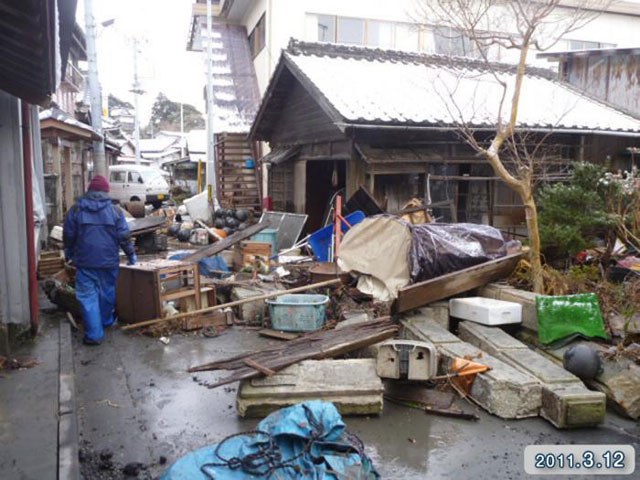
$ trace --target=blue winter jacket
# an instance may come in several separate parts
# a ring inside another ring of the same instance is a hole
[[[63,236],[66,257],[73,260],[75,266],[89,268],[113,268],[119,266],[119,248],[120,246],[130,259],[136,253],[129,238],[130,232],[122,210],[117,206],[113,205],[111,200],[106,193],[97,191],[90,191],[80,198],[67,214],[64,225]]]

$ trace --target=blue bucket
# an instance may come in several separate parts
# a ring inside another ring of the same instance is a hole
[[[329,297],[325,295],[313,294],[290,294],[280,296],[275,299],[265,301],[269,306],[269,311],[273,330],[277,330],[297,332],[311,331],[319,329],[323,326],[326,313],[326,305],[329,301]]]

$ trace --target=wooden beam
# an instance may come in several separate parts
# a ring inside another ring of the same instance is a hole
[[[204,258],[215,255],[235,244],[252,236],[269,227],[271,223],[267,222],[262,222],[251,226],[241,231],[239,231],[226,238],[211,245],[198,250],[182,259],[183,262],[196,262]]]
[[[492,282],[506,277],[512,272],[523,255],[523,251],[513,254],[458,271],[441,276],[405,287],[399,290],[397,298],[392,308],[394,313],[402,313],[482,286]]]

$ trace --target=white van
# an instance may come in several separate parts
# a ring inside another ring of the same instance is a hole
[[[139,165],[115,165],[109,167],[110,197],[122,203],[130,201],[141,201],[147,203],[152,203],[155,207],[159,207],[162,202],[169,198],[169,185],[163,177],[161,170],[154,167]]]

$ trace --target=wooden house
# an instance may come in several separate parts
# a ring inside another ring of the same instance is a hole
[[[389,211],[399,210],[407,200],[416,197],[438,206],[433,213],[443,221],[480,222],[515,230],[524,225],[524,211],[518,198],[493,172],[488,163],[471,148],[461,135],[462,124],[481,142],[486,142],[494,131],[502,92],[498,79],[512,85],[516,66],[505,64],[487,64],[473,59],[321,43],[292,42],[283,53],[263,99],[250,133],[250,140],[268,142],[271,150],[261,161],[269,165],[267,196],[271,198],[275,210],[309,214],[308,230],[319,228],[325,220],[329,202],[336,192],[343,192],[347,199],[363,186]],[[539,157],[535,173],[537,182],[565,180],[572,161],[605,162],[611,169],[628,168],[630,162],[627,147],[640,145],[640,120],[605,103],[558,79],[556,74],[549,70],[529,67],[524,81],[518,121],[518,145]],[[508,90],[503,108],[508,109],[511,96]],[[509,168],[517,167],[507,157]]]

